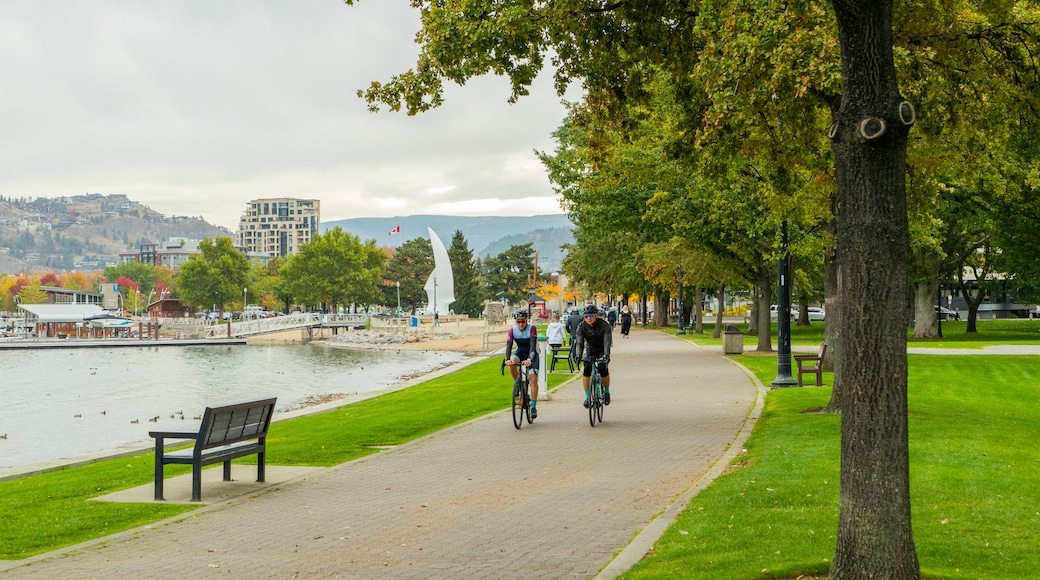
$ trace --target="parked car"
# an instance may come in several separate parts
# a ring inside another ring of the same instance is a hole
[[[808,307],[808,316],[810,321],[821,321],[825,320],[825,309],[818,307]]]
[[[944,307],[939,306],[935,306],[935,312],[938,319],[943,320],[953,320],[958,318],[958,313],[954,310]]]

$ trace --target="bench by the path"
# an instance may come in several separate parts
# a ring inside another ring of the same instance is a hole
[[[158,501],[164,500],[163,493],[164,465],[169,464],[186,464],[192,466],[192,502],[201,501],[202,466],[223,462],[224,480],[231,481],[231,459],[257,454],[257,482],[264,482],[266,438],[273,414],[276,398],[260,400],[248,401],[215,407],[207,407],[198,432],[169,432],[153,431],[148,434],[155,439],[155,471],[154,498]],[[168,439],[194,439],[194,447],[175,451],[165,451],[164,442]]]

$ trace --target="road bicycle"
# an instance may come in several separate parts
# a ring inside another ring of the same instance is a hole
[[[589,383],[589,403],[588,407],[590,426],[595,427],[597,421],[602,422],[603,418],[604,402],[604,389],[602,383],[602,378],[599,371],[599,364],[606,364],[606,359],[602,357],[592,362],[592,371]]]
[[[531,401],[529,393],[529,375],[530,367],[519,365],[518,374],[517,378],[514,382],[512,400],[512,413],[514,428],[519,429],[522,427],[525,416],[528,424],[533,422],[530,411],[530,407]],[[501,371],[504,375],[504,370],[506,366],[504,359],[501,366]]]

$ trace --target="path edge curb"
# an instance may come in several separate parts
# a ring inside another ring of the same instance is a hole
[[[748,414],[740,430],[728,446],[726,452],[715,461],[705,474],[700,477],[675,501],[636,534],[632,541],[624,548],[595,576],[595,580],[612,580],[626,572],[649,553],[653,546],[697,494],[713,482],[739,454],[761,415],[767,390],[761,381],[745,366],[733,359],[714,353],[721,356],[740,369],[749,378],[756,389],[755,402]],[[698,345],[694,344],[695,347],[706,350]]]

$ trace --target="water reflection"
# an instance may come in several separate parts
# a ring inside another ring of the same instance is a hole
[[[102,451],[133,443],[149,444],[149,430],[196,430],[194,419],[208,405],[269,396],[278,396],[278,411],[299,406],[307,397],[344,393],[366,393],[391,386],[419,369],[463,360],[461,354],[448,352],[356,350],[306,345],[267,345],[255,346],[139,347],[134,348],[3,351],[0,366],[3,378],[0,388],[0,433],[8,436],[0,442],[0,469]]]

